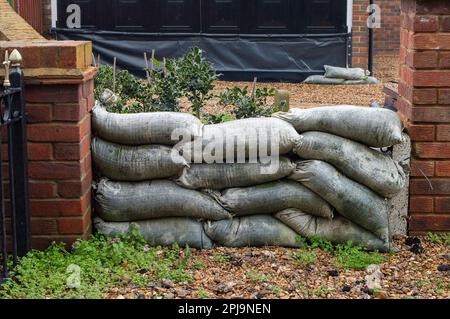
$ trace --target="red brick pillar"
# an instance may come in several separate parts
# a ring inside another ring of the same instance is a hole
[[[18,41],[16,42],[0,42],[0,56],[4,56],[4,50],[18,49],[23,57],[23,66],[26,79],[26,108],[28,117],[29,183],[30,187],[32,223],[32,244],[34,248],[43,248],[53,241],[71,243],[80,238],[86,238],[91,232],[91,187],[92,177],[90,148],[91,126],[90,112],[94,104],[93,85],[93,77],[95,70],[92,66],[92,47],[90,42],[60,41],[45,41],[38,42]]]
[[[368,58],[369,36],[367,24],[368,14],[367,10],[369,3],[367,0],[353,0],[353,11],[352,34],[352,67],[361,67],[367,70],[368,64]]]
[[[409,229],[410,233],[423,233],[433,231],[450,231],[450,2],[446,0],[402,0],[401,51],[400,56],[401,72],[399,108],[404,118],[413,143],[412,176],[410,187],[410,220]]]

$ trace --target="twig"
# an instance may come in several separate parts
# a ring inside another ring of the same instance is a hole
[[[148,53],[144,52],[144,57],[146,68],[146,75],[149,86],[151,83],[151,81],[148,61],[147,54]]]
[[[114,58],[113,65],[113,92],[116,93],[116,64],[117,60],[115,56]]]
[[[166,58],[164,56],[163,61],[163,71],[165,78],[167,75],[166,62]]]
[[[100,54],[98,54],[97,57],[97,64],[100,68],[101,64],[100,59]]]

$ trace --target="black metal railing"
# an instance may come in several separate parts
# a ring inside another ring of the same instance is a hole
[[[3,88],[0,92],[0,139],[3,145],[7,140],[7,157],[8,171],[4,171],[6,159],[3,155],[3,147],[0,148],[0,158],[2,165],[0,172],[0,259],[0,284],[8,277],[8,261],[12,260],[13,268],[17,263],[18,258],[24,255],[31,249],[31,239],[28,188],[27,163],[27,145],[23,73],[20,67],[21,57],[19,51],[14,50],[9,57],[6,51],[4,63],[5,73]],[[5,185],[9,184],[9,197],[5,192]]]

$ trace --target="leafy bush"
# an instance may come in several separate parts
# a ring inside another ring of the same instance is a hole
[[[218,95],[219,99],[220,99],[219,104],[223,106],[233,106],[233,112],[237,119],[241,119],[255,117],[261,117],[268,116],[277,111],[268,106],[267,105],[267,98],[275,95],[275,90],[267,88],[256,89],[254,93],[248,91],[248,87],[241,88],[237,87],[230,88],[226,88],[225,92]]]
[[[169,279],[175,282],[189,282],[193,279],[189,271],[193,265],[191,254],[181,250],[176,246],[170,248],[148,247],[143,238],[136,229],[129,234],[110,239],[103,236],[97,235],[86,241],[80,241],[75,244],[72,252],[67,251],[61,244],[54,244],[45,251],[32,251],[22,258],[12,276],[0,289],[0,298],[100,298],[111,289],[125,287],[130,284],[142,287],[147,285],[151,281]],[[68,288],[69,269],[76,269],[80,270],[80,284],[78,288]]]
[[[177,75],[180,77],[180,81],[185,95],[192,105],[192,109],[195,115],[200,119],[202,108],[206,101],[213,96],[210,91],[214,89],[213,82],[218,79],[219,75],[215,71],[210,63],[204,58],[202,50],[198,48],[194,47],[191,51],[177,61],[178,69]]]

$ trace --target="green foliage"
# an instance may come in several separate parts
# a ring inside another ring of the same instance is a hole
[[[209,293],[205,290],[202,288],[201,287],[198,291],[198,295],[199,299],[205,299],[209,298]]]
[[[450,245],[450,233],[446,232],[447,233],[428,233],[427,236],[428,240],[433,243],[435,244],[442,245]]]
[[[374,264],[382,264],[385,260],[385,256],[384,256],[378,252],[370,252],[364,251],[362,247],[357,246],[353,246],[351,242],[349,242],[343,245],[337,245],[335,248],[335,261],[336,266],[342,267],[348,269],[364,269],[368,266]]]
[[[263,274],[254,271],[250,271],[247,273],[247,277],[255,283],[262,283],[267,282],[271,279],[269,277]]]
[[[213,82],[218,79],[218,76],[210,63],[205,58],[201,49],[194,47],[186,55],[179,59],[176,63],[178,67],[178,75],[180,79],[181,86],[185,95],[192,105],[192,109],[195,115],[200,118],[202,109],[205,102],[213,96],[210,91],[214,89]]]
[[[334,246],[333,245],[330,241],[322,239],[318,237],[312,237],[309,239],[310,243],[310,248],[313,249],[319,248],[326,252],[331,252],[334,250]]]
[[[234,120],[234,118],[231,114],[227,113],[221,113],[217,115],[206,113],[204,113],[204,118],[206,123],[211,124],[217,124],[226,122]]]
[[[67,251],[62,244],[54,244],[45,251],[32,251],[22,258],[11,278],[0,288],[0,298],[100,298],[113,287],[120,288],[131,284],[142,287],[155,280],[169,279],[175,282],[189,282],[193,279],[188,271],[191,255],[175,246],[171,248],[152,248],[147,246],[143,238],[135,228],[129,234],[110,239],[100,235],[94,236],[88,240],[76,242],[71,252]],[[72,289],[68,283],[71,275],[75,274],[79,268],[80,281],[78,287]]]
[[[225,255],[216,254],[215,256],[214,254],[214,260],[219,263],[228,263],[230,261],[230,257]]]
[[[314,250],[308,249],[300,249],[296,251],[296,252],[292,254],[292,258],[298,263],[302,265],[306,265],[313,264],[317,262],[317,258],[316,253]]]
[[[261,117],[268,116],[277,111],[272,108],[267,106],[267,98],[275,95],[275,90],[267,88],[256,89],[254,93],[248,91],[248,87],[241,88],[237,87],[230,88],[226,88],[225,92],[218,95],[219,99],[219,104],[223,106],[233,106],[234,110],[233,111],[237,119],[241,119],[255,117]]]

